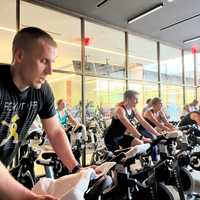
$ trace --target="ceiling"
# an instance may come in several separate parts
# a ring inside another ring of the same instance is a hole
[[[43,4],[51,5],[65,9],[71,13],[75,13],[79,14],[84,17],[92,19],[97,22],[102,22],[104,23],[133,33],[140,34],[149,38],[165,42],[174,46],[182,48],[186,50],[190,50],[194,45],[199,51],[200,47],[200,40],[187,44],[183,44],[183,41],[195,37],[200,36],[200,0],[175,0],[172,2],[168,2],[168,0],[101,0],[36,0],[34,1]],[[163,3],[164,7],[151,14],[140,19],[130,24],[126,23],[128,19],[146,11],[159,3]],[[106,2],[99,7],[97,5],[102,2]]]

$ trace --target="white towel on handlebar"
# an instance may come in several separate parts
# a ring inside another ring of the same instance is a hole
[[[177,138],[180,137],[178,138],[182,137],[183,134],[182,131],[178,130],[173,130],[175,131],[170,131],[166,132],[165,136],[167,139],[172,138]]]
[[[32,191],[36,193],[37,194],[49,194],[53,196],[54,196],[60,200],[84,200],[84,194],[88,188],[88,187],[90,180],[97,178],[101,175],[103,174],[107,174],[110,169],[117,163],[114,162],[106,162],[96,167],[96,171],[100,171],[103,173],[97,174],[95,173],[94,169],[90,168],[86,168],[75,174],[67,175],[57,179],[43,178],[40,179],[32,189]]]
[[[84,194],[88,188],[88,187],[90,180],[95,178],[96,176],[95,170],[91,168],[87,168],[87,169],[82,170],[78,173],[64,176],[55,180],[48,178],[41,178],[32,189],[32,191],[38,194],[49,194],[54,196],[60,200],[84,200]]]
[[[136,154],[139,154],[146,153],[146,151],[150,148],[150,144],[148,143],[144,144],[137,145],[133,147],[131,147],[131,149],[129,151],[125,153],[126,157],[127,158],[136,156]]]

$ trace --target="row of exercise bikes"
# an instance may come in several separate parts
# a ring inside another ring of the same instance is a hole
[[[112,168],[108,170],[107,174],[96,179],[91,180],[87,190],[85,192],[84,199],[89,200],[129,200],[133,199],[137,200],[185,200],[200,199],[199,193],[200,191],[200,180],[197,179],[200,174],[200,129],[195,125],[187,125],[189,126],[179,127],[179,130],[169,133],[165,133],[153,140],[151,144],[144,144],[129,148],[117,150],[113,153],[109,152],[105,148],[99,149],[100,153],[96,152],[99,156],[92,160],[92,164],[100,165],[107,162],[115,162]],[[34,139],[41,139],[41,143],[38,145],[43,145],[44,135],[35,131],[30,134],[26,144],[20,149],[18,157],[13,162],[13,168],[11,165],[11,172],[16,178],[20,182],[29,188],[32,188],[35,183],[41,178],[36,176],[34,171],[33,164],[35,162],[45,167],[45,176],[51,178],[56,179],[65,175],[69,174],[69,172],[62,164],[54,152],[42,153],[41,159],[37,159],[40,152],[32,148],[31,141]],[[159,161],[153,163],[151,158],[152,150],[155,146],[159,146]],[[139,168],[134,168],[135,165],[139,165]]]

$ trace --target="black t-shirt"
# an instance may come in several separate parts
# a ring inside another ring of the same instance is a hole
[[[110,125],[107,129],[106,131],[108,135],[114,137],[118,137],[123,136],[127,128],[125,126],[119,119],[113,117]],[[131,123],[135,126],[136,126],[135,122],[137,121],[135,117],[135,113],[132,111],[129,115],[125,107],[123,106],[122,106],[125,111],[126,116]]]
[[[14,149],[18,149],[24,140],[26,139],[27,133],[37,114],[43,119],[50,118],[56,114],[54,104],[54,98],[51,90],[48,84],[45,82],[40,89],[31,88],[31,86],[22,92],[18,90],[13,81],[11,76],[10,69],[10,65],[0,65],[0,159],[6,166],[13,157],[13,152],[17,150]]]

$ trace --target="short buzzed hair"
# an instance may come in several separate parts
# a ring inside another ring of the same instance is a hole
[[[134,90],[127,90],[126,92],[125,90],[124,96],[124,100],[131,99],[129,98],[135,97],[140,94],[136,91]]]
[[[35,27],[26,27],[17,32],[17,33],[14,38],[12,46],[13,56],[17,48],[27,49],[29,47],[37,40],[39,39],[43,39],[48,41],[51,46],[57,47],[57,45],[53,38],[46,32],[43,30],[39,28]]]

